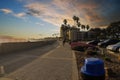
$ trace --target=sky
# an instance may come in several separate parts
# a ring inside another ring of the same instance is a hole
[[[9,39],[9,38],[12,39],[12,38],[16,40],[15,38],[22,39],[38,38],[52,36],[52,34],[56,33],[60,33],[59,32],[60,27],[63,22],[64,19],[67,19],[68,23],[68,24],[73,25],[73,23],[74,23],[72,18],[74,15],[79,17],[80,19],[81,24],[87,25],[87,24],[94,28],[97,27],[103,28],[108,26],[110,22],[119,21],[120,19],[120,0],[0,0],[0,38]]]

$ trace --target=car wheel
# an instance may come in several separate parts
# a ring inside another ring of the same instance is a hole
[[[119,48],[120,47],[116,48],[116,52],[119,52]]]

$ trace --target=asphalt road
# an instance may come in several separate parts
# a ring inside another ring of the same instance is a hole
[[[6,75],[12,72],[13,72],[18,69],[22,67],[36,59],[45,53],[53,49],[58,46],[58,43],[57,42],[52,45],[49,45],[42,47],[30,50],[20,52],[14,53],[10,53],[9,55],[9,53],[5,55],[0,55],[0,66],[4,66],[5,73]]]

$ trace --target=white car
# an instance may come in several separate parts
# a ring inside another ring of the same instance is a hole
[[[109,45],[108,44],[107,49],[113,51],[118,52],[120,47],[120,42],[117,43],[113,45]]]

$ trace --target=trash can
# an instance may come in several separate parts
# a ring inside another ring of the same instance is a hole
[[[105,73],[104,64],[103,60],[102,60],[98,58],[89,58],[85,59],[85,61],[84,66],[82,66],[81,71],[81,76],[83,80],[105,80]]]

